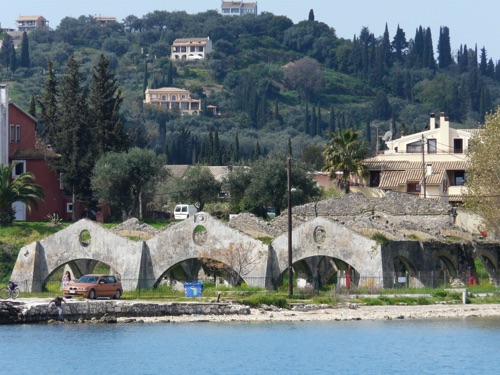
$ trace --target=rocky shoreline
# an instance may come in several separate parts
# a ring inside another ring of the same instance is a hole
[[[318,321],[379,320],[408,319],[472,318],[479,317],[500,317],[500,304],[471,305],[444,304],[409,306],[405,305],[369,306],[354,304],[347,304],[335,306],[321,305],[296,305],[289,309],[284,309],[273,306],[263,306],[255,308],[229,303],[177,303],[100,300],[96,301],[69,301],[64,307],[63,321],[67,323],[87,322],[100,323],[113,323],[212,322],[295,322]],[[57,322],[57,312],[48,308],[48,299],[19,300],[0,302],[0,324],[12,324]]]

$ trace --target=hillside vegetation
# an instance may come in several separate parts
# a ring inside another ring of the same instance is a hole
[[[438,30],[421,27],[412,35],[399,28],[378,37],[360,25],[360,34],[352,39],[344,39],[336,34],[334,26],[315,21],[312,11],[307,20],[295,24],[287,17],[264,13],[258,16],[224,17],[214,11],[190,15],[184,12],[170,12],[157,10],[140,18],[130,15],[119,23],[98,24],[91,16],[65,17],[55,30],[39,29],[24,37],[21,45],[12,53],[12,41],[4,33],[0,61],[0,80],[9,84],[11,99],[28,111],[31,98],[41,96],[48,60],[52,61],[57,77],[65,72],[67,59],[73,54],[81,64],[80,72],[84,82],[91,83],[93,69],[102,53],[108,61],[123,94],[122,114],[131,145],[166,153],[170,164],[190,164],[194,162],[209,164],[234,163],[234,150],[238,148],[238,158],[250,158],[257,153],[288,152],[290,139],[294,157],[300,157],[308,145],[324,144],[329,131],[351,128],[362,131],[362,136],[375,148],[374,123],[379,123],[381,133],[391,129],[395,135],[420,131],[427,123],[430,112],[446,112],[455,127],[475,127],[484,120],[484,115],[500,103],[500,64],[488,58],[486,49],[463,45],[450,47],[450,30],[445,26]],[[213,116],[207,111],[201,116],[181,116],[174,112],[166,118],[144,114],[142,101],[146,87],[157,88],[167,86],[190,89],[193,97],[202,99],[203,106],[216,105],[219,115]],[[175,38],[208,37],[212,40],[214,49],[207,61],[169,61],[170,47]],[[220,157],[212,158],[209,151],[215,133],[220,143]]]

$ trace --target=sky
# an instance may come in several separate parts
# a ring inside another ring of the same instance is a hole
[[[466,44],[468,48],[473,48],[477,43],[478,51],[485,46],[488,59],[492,58],[494,62],[500,59],[500,41],[495,28],[500,12],[500,0],[494,0],[275,0],[258,0],[258,11],[287,16],[295,23],[307,19],[310,9],[313,9],[316,21],[321,21],[334,28],[338,37],[348,39],[359,34],[362,27],[367,27],[377,37],[382,36],[387,22],[391,41],[398,25],[405,31],[407,40],[414,37],[416,29],[420,26],[431,29],[435,52],[438,44],[440,26],[449,27],[452,52],[455,53],[461,45]],[[1,0],[0,21],[2,27],[15,27],[15,21],[19,15],[42,15],[50,21],[49,25],[53,28],[57,27],[61,19],[67,16],[77,18],[82,15],[115,16],[119,22],[129,15],[140,17],[155,10],[182,11],[193,14],[213,9],[220,10],[221,0],[62,0]]]

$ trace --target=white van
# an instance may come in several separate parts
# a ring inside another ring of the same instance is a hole
[[[193,205],[181,204],[177,204],[174,210],[174,218],[177,220],[183,220],[188,218],[198,212],[195,206]]]

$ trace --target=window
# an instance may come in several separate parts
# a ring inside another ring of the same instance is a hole
[[[454,139],[453,141],[454,149],[454,153],[459,153],[459,154],[463,153],[463,139]]]
[[[59,187],[62,191],[64,188],[63,177],[63,173],[60,173],[59,176]]]
[[[427,142],[428,153],[431,154],[431,153],[433,154],[437,153],[437,144],[436,139],[428,139]]]
[[[407,188],[407,192],[410,193],[420,193],[421,189],[421,188],[420,184],[416,183],[408,183]]]
[[[380,184],[380,171],[370,171],[370,187],[378,187]]]
[[[167,96],[166,95],[162,95],[161,98],[162,101],[166,101],[167,100]]]
[[[456,171],[454,172],[453,185],[456,186],[463,186],[465,181],[466,181],[466,175],[465,171]]]
[[[67,203],[66,206],[66,212],[68,213],[72,213],[73,211],[73,204],[71,203]]]
[[[12,163],[15,164],[15,165],[12,171],[12,177],[14,178],[26,172],[26,161],[22,160],[13,160]]]
[[[177,96],[176,95],[172,95],[171,98],[172,102],[173,101],[177,100]]]
[[[181,108],[182,110],[186,110],[190,109],[188,107],[188,103],[183,102],[182,104],[181,102]]]
[[[422,151],[422,140],[420,140],[415,142],[407,144],[406,149],[407,147],[407,153],[421,153]]]
[[[10,143],[14,143],[15,141],[15,125],[11,124],[10,127]]]
[[[21,139],[21,127],[20,125],[16,125],[10,124],[9,135],[9,139],[10,143],[20,143]]]

